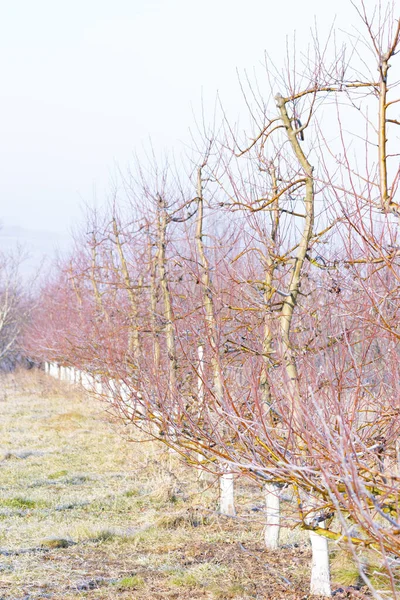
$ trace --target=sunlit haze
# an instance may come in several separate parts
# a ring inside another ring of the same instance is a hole
[[[217,93],[234,115],[240,99],[237,70],[250,72],[262,64],[265,49],[279,63],[283,61],[287,37],[291,38],[295,31],[299,50],[308,43],[315,15],[323,35],[328,31],[336,14],[336,24],[349,26],[357,21],[354,9],[348,1],[325,3],[310,0],[300,3],[290,0],[284,4],[253,0],[247,3],[226,0],[195,2],[150,0],[76,1],[64,3],[48,0],[4,2],[0,24],[2,133],[0,143],[2,174],[0,181],[0,219],[4,226],[20,226],[24,228],[65,232],[81,217],[83,205],[100,202],[108,195],[115,172],[126,169],[136,154],[146,151],[151,143],[158,152],[172,152],[179,157],[190,144],[190,131],[203,103],[210,116]]]

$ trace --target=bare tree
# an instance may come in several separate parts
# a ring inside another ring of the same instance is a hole
[[[33,307],[33,301],[23,287],[20,274],[20,269],[21,263],[24,258],[21,251],[14,254],[0,254],[0,366],[4,369],[12,368],[24,355],[23,348],[23,335]]]

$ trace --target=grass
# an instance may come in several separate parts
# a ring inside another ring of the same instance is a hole
[[[133,599],[143,600],[252,599],[298,599],[307,597],[309,584],[310,550],[304,532],[285,530],[282,537],[285,550],[268,554],[263,547],[263,511],[253,509],[262,506],[263,494],[257,485],[240,479],[236,485],[238,518],[230,519],[217,514],[218,490],[212,475],[200,484],[197,472],[187,468],[161,445],[129,442],[126,438],[135,432],[123,428],[106,413],[106,407],[80,392],[78,388],[55,382],[37,371],[4,377],[0,383],[7,390],[6,401],[1,401],[0,445],[0,599],[7,600],[23,598],[61,600],[86,597],[98,600]],[[357,578],[350,560],[340,562],[337,554],[333,563],[333,574],[338,585],[352,585]],[[282,576],[290,581],[290,587],[283,582]]]
[[[343,551],[338,553],[331,559],[331,573],[339,585],[344,586],[353,586],[358,584],[360,579],[358,568],[349,552]]]
[[[0,498],[0,507],[6,507],[20,509],[33,509],[38,507],[42,507],[46,505],[46,503],[42,501],[40,502],[36,501],[23,497],[18,496],[13,498]]]
[[[198,587],[203,588],[207,587],[211,588],[218,584],[218,582],[226,576],[228,569],[224,566],[218,565],[214,563],[200,563],[185,569],[181,569],[174,573],[170,578],[171,584],[178,587],[187,587],[194,588]]]
[[[61,470],[54,473],[52,473],[48,475],[48,479],[53,480],[59,479],[64,477],[68,475],[68,471],[64,470]]]
[[[125,577],[119,581],[115,584],[118,590],[126,590],[139,589],[143,587],[144,585],[144,581],[142,577],[136,575],[129,577]]]
[[[42,548],[52,549],[61,548],[66,548],[76,543],[71,540],[62,538],[53,537],[44,540],[40,543],[39,547]]]

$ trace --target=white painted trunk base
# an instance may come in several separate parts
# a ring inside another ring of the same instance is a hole
[[[233,473],[223,473],[220,477],[220,512],[225,515],[234,516],[236,515],[234,500],[234,478]]]
[[[201,468],[202,463],[204,463],[204,457],[201,453],[197,453],[197,460],[200,467],[198,476],[198,480],[202,482],[204,482],[206,479],[207,473],[205,469]]]
[[[312,550],[312,564],[310,590],[310,594],[317,596],[331,596],[329,558],[328,539],[311,531],[310,532],[310,538]]]
[[[264,534],[265,545],[268,550],[277,550],[279,547],[280,523],[280,490],[278,486],[272,483],[269,483],[264,486],[265,498],[265,502],[266,524]]]

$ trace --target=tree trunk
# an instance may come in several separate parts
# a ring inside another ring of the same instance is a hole
[[[139,325],[138,294],[141,287],[140,280],[137,286],[132,282],[124,252],[116,217],[114,215],[113,222],[113,231],[118,252],[120,259],[122,274],[126,291],[129,299],[130,309],[130,325],[128,337],[128,350],[133,356],[135,369],[138,369],[138,363],[140,356],[141,349],[139,333]]]
[[[264,486],[265,498],[266,526],[264,532],[265,545],[268,550],[277,550],[279,547],[280,523],[280,490],[278,486],[272,483],[268,483]]]
[[[331,596],[330,573],[328,539],[311,531],[310,532],[310,538],[312,550],[312,566],[311,573],[310,594],[317,596]]]
[[[236,515],[234,500],[234,478],[233,473],[225,472],[219,477],[220,485],[220,512],[225,515],[232,516]]]
[[[209,264],[206,255],[203,240],[203,221],[204,209],[202,179],[202,166],[198,168],[197,188],[197,223],[195,236],[200,268],[200,278],[203,290],[203,304],[206,320],[206,325],[211,347],[211,363],[213,375],[213,384],[215,396],[219,407],[223,407],[224,401],[223,378],[221,370],[218,343],[218,332],[217,321],[215,315],[212,286],[211,281]],[[235,515],[234,498],[234,487],[233,474],[224,472],[220,479],[220,509],[221,513],[229,515]],[[225,466],[221,467],[225,472]]]

